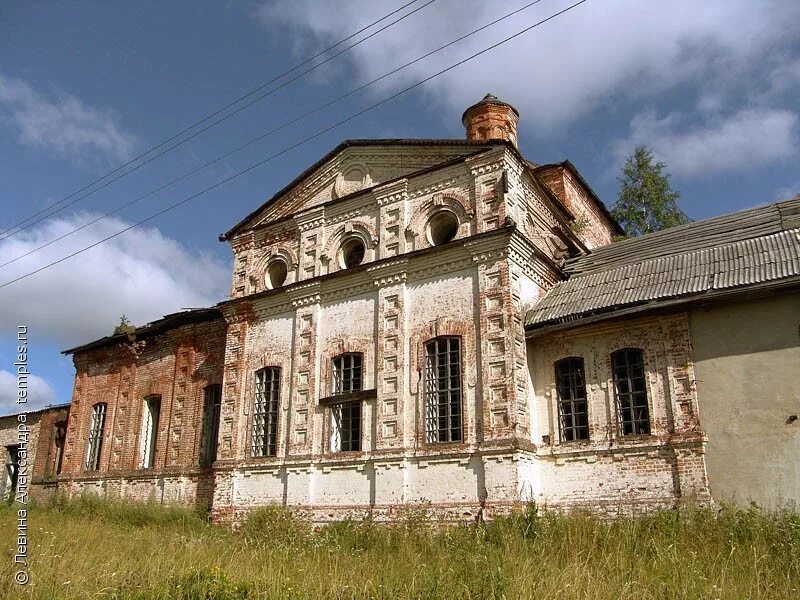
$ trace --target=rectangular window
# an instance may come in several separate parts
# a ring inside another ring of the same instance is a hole
[[[101,403],[93,406],[89,434],[87,445],[87,452],[85,460],[85,470],[94,471],[99,469],[100,458],[106,409],[106,403]]]
[[[425,343],[425,419],[426,443],[451,442],[462,442],[461,341],[458,337],[440,337]]]
[[[331,451],[337,452],[342,451],[360,451],[361,447],[361,402],[350,402],[331,406],[331,436],[330,445]]]
[[[148,469],[154,467],[156,454],[158,435],[158,431],[160,416],[161,400],[161,396],[152,396],[145,399],[144,414],[142,429],[141,464],[141,468]]]
[[[555,363],[555,372],[559,411],[560,440],[564,442],[589,439],[587,398],[585,386],[584,365],[583,359],[579,357],[569,357]]]
[[[206,466],[211,465],[216,459],[221,407],[221,399],[222,385],[215,384],[207,386],[204,390],[204,398],[202,428],[200,455],[200,464]]]
[[[277,452],[277,424],[280,399],[280,368],[264,368],[255,373],[255,394],[253,410],[252,457],[276,456]]]
[[[330,422],[330,448],[331,452],[348,451],[361,451],[361,402],[342,402],[344,403],[331,405]],[[363,355],[359,353],[345,353],[334,358],[332,362],[332,392],[334,396],[357,392],[363,390]]]
[[[650,430],[648,402],[644,374],[643,353],[640,349],[625,348],[611,354],[614,385],[621,431],[623,435],[640,434],[649,434]]]
[[[340,355],[333,359],[333,387],[332,392],[334,395],[360,391],[362,388],[362,354],[358,353],[348,353]]]

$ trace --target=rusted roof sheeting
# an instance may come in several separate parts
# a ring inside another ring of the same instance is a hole
[[[526,316],[526,326],[533,328],[576,320],[597,313],[611,313],[615,310],[635,305],[756,285],[800,275],[800,196],[789,201],[727,215],[618,243],[572,261],[568,269],[571,274],[569,279],[556,285]]]

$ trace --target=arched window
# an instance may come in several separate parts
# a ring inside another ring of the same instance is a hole
[[[267,268],[265,276],[265,282],[267,289],[276,289],[283,286],[287,278],[288,272],[288,264],[282,259],[278,258],[270,262]]]
[[[425,425],[426,443],[459,442],[463,440],[462,419],[461,339],[457,337],[437,337],[425,343]]]
[[[350,237],[342,246],[340,256],[340,263],[342,268],[349,269],[360,265],[364,260],[366,252],[366,248],[363,241],[357,237]]]
[[[95,471],[99,469],[105,418],[107,405],[104,403],[98,403],[93,406],[87,443],[87,451],[85,461],[85,469],[89,471]]]
[[[625,435],[650,433],[649,409],[645,382],[643,354],[642,350],[633,348],[626,348],[615,351],[611,356],[614,387],[617,405],[621,433]]]
[[[252,443],[251,448],[253,457],[275,456],[277,452],[277,431],[278,413],[280,402],[280,393],[281,373],[279,368],[271,367],[258,370],[255,374],[255,394],[253,406],[252,437]]]
[[[459,227],[459,222],[457,216],[452,212],[448,210],[441,210],[434,215],[428,222],[427,230],[429,242],[435,246],[441,245],[450,242],[456,237]]]
[[[585,384],[584,365],[583,357],[568,357],[555,362],[555,376],[558,401],[560,441],[565,442],[589,439],[588,416],[588,408]]]

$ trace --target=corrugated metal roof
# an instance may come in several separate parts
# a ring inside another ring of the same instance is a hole
[[[586,316],[641,304],[760,284],[800,275],[800,196],[791,200],[694,223],[610,245],[573,260],[565,267],[570,279],[556,285],[526,316],[526,325],[533,328],[576,320]]]

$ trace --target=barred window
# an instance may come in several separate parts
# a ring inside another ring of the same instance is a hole
[[[569,357],[555,362],[555,372],[558,400],[560,439],[564,441],[589,440],[587,399],[585,386],[584,363],[581,357]]]
[[[280,368],[264,368],[255,373],[255,394],[253,410],[252,457],[274,456],[277,454],[277,429],[278,411],[280,400]]]
[[[644,373],[643,351],[639,349],[625,348],[611,354],[614,385],[621,431],[623,435],[640,434],[650,434],[649,410]]]
[[[219,430],[221,406],[221,398],[222,386],[217,384],[207,386],[204,390],[204,399],[201,440],[200,457],[200,464],[206,466],[211,464],[216,460],[217,454],[217,442]]]
[[[361,402],[348,402],[331,406],[331,434],[330,447],[332,452],[349,451],[360,451],[361,447]]]
[[[93,406],[88,440],[87,445],[87,452],[85,460],[85,470],[94,471],[99,469],[100,458],[106,410],[106,403],[98,403]]]
[[[359,451],[361,447],[361,402],[346,402],[331,405],[330,420],[330,450],[334,452],[343,451]],[[357,392],[363,390],[363,355],[359,353],[345,353],[334,358],[332,362],[332,392],[334,396]]]
[[[425,423],[426,443],[451,442],[462,442],[462,397],[461,374],[461,339],[457,337],[439,337],[425,343]]]
[[[155,458],[157,446],[159,421],[160,417],[161,400],[161,396],[152,396],[145,399],[145,406],[142,430],[141,467],[146,469],[151,468],[155,465]]]
[[[338,356],[333,359],[333,387],[332,392],[334,395],[348,393],[362,390],[362,369],[363,355],[359,353],[347,353]]]

